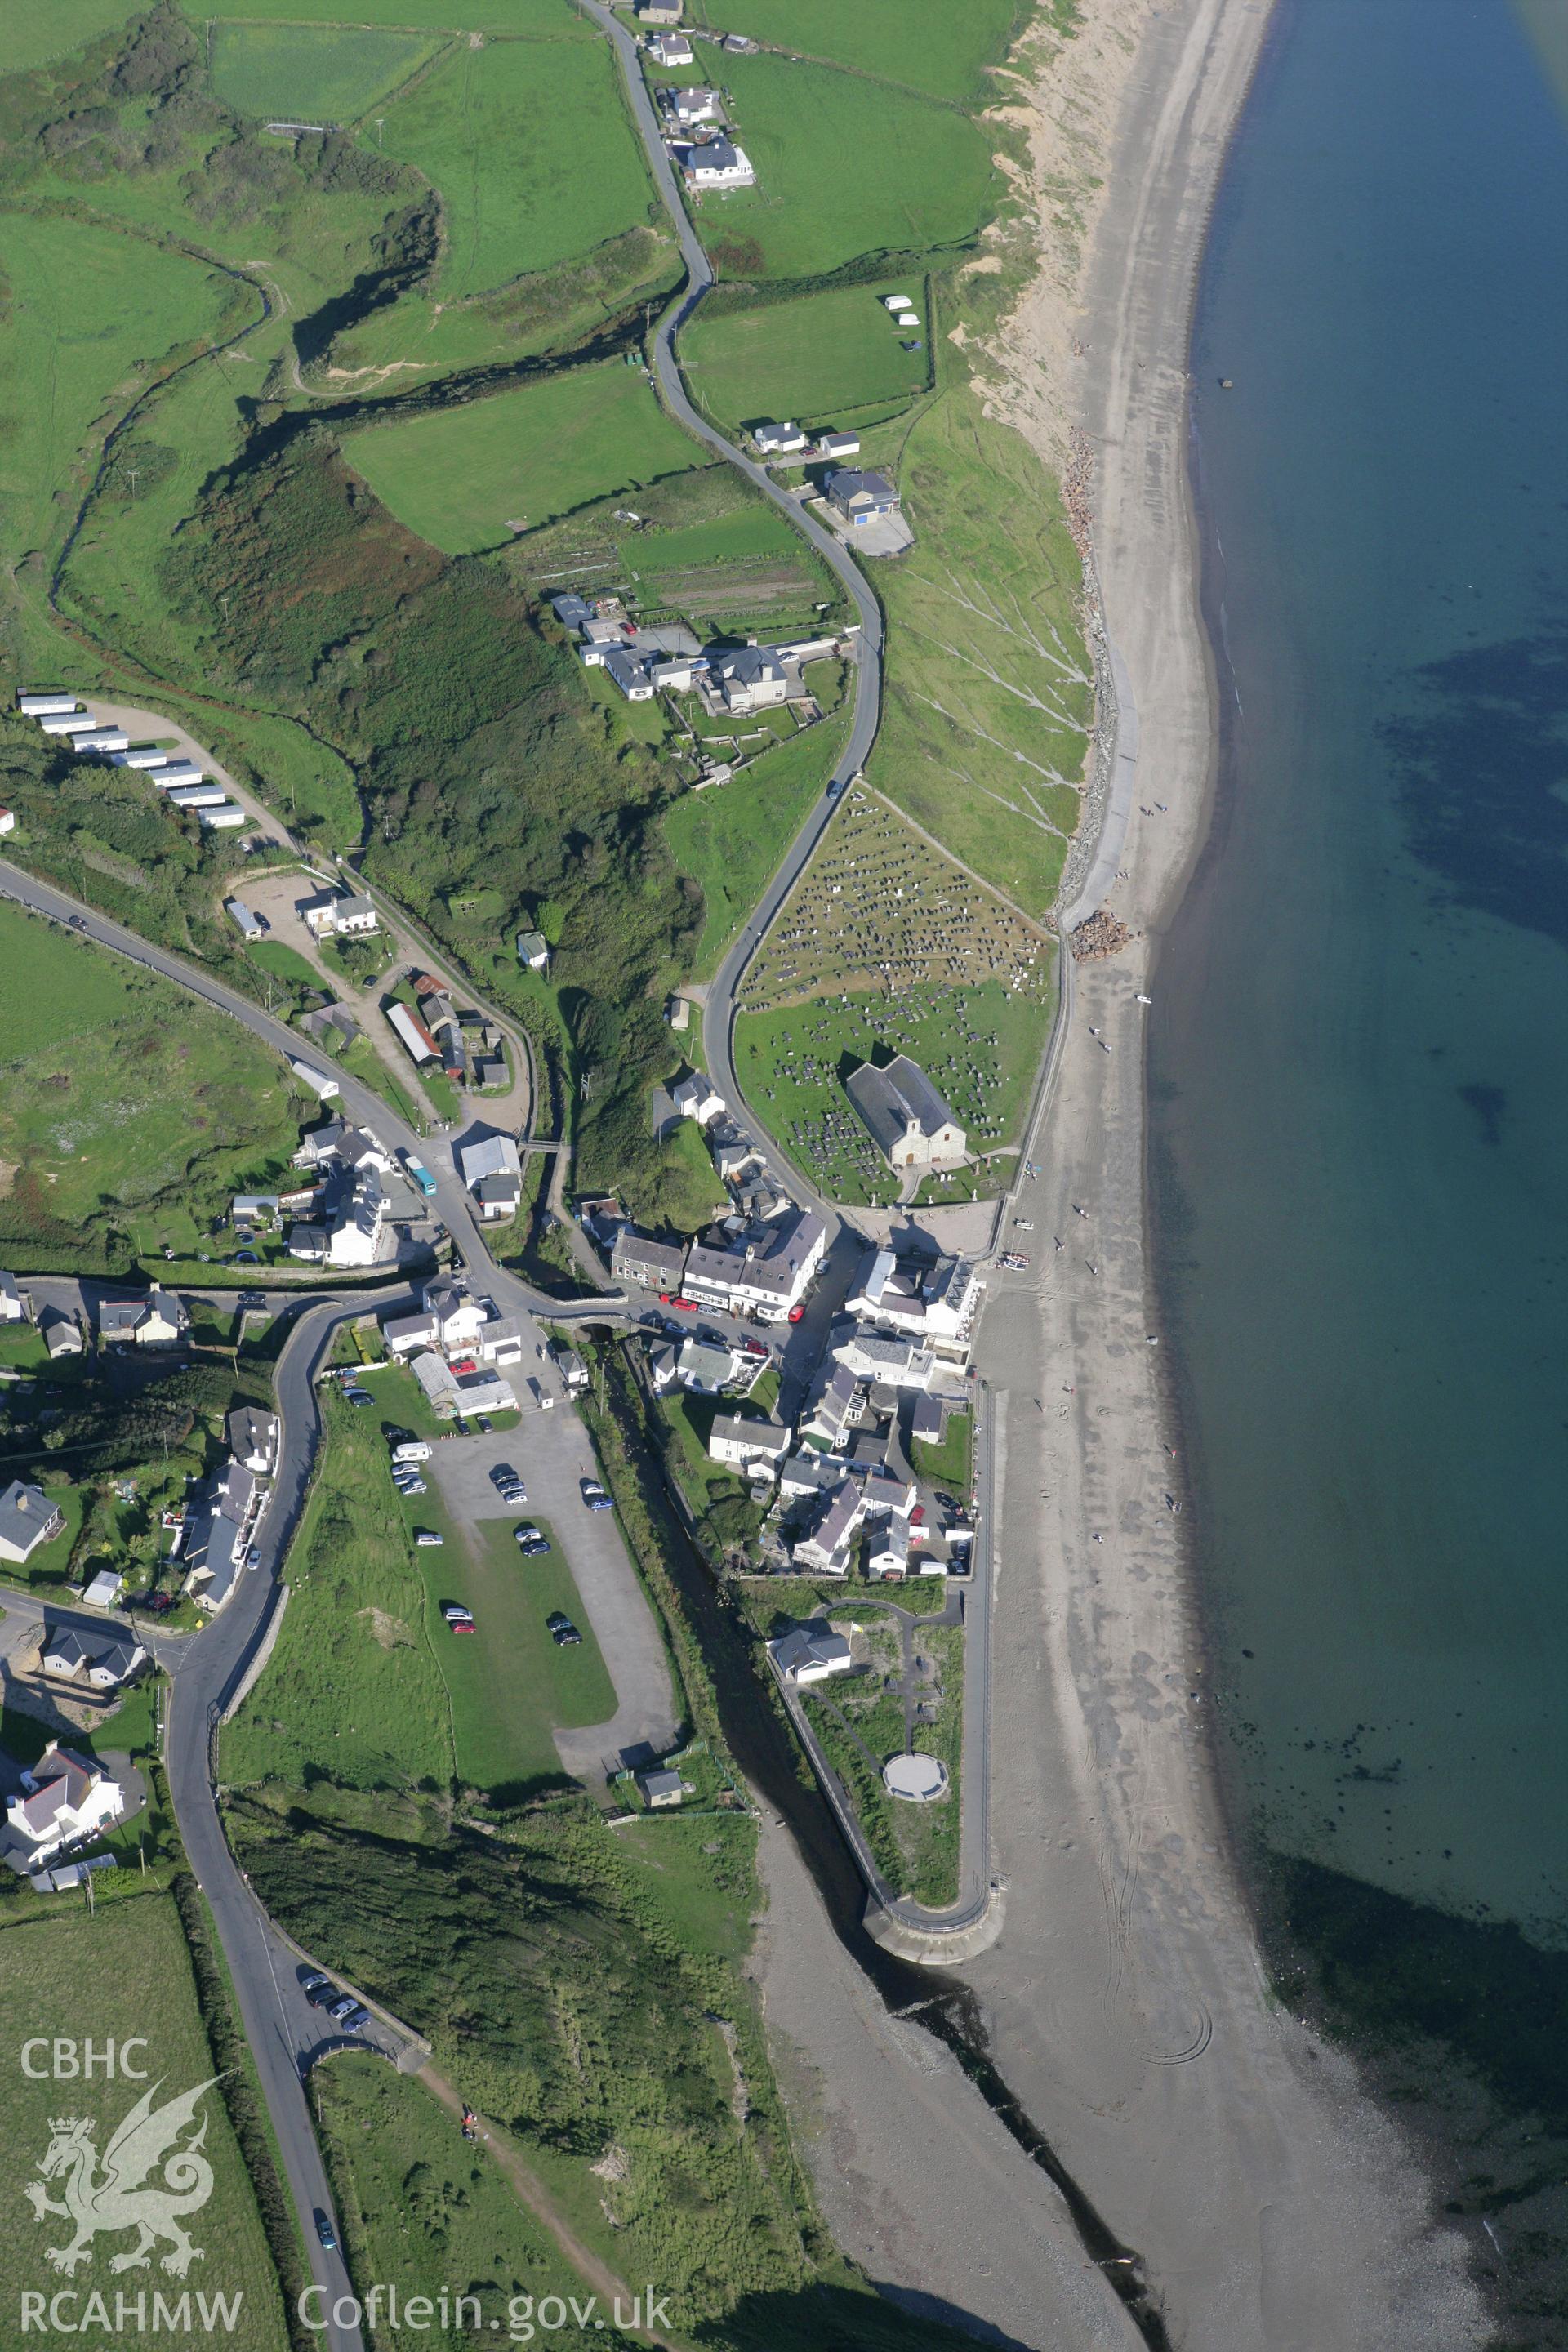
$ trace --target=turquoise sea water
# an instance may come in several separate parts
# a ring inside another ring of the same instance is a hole
[[[1153,1211],[1197,1540],[1240,1816],[1271,1845],[1408,1897],[1568,1944],[1568,128],[1546,54],[1507,0],[1283,0],[1222,185],[1194,328],[1194,470],[1223,707],[1222,775],[1213,834],[1160,962],[1151,1034]]]

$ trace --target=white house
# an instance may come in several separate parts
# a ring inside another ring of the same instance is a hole
[[[787,1426],[769,1419],[755,1419],[719,1414],[714,1420],[709,1435],[708,1451],[710,1459],[735,1467],[759,1461],[773,1468],[787,1454],[793,1439]]]
[[[784,704],[788,697],[788,677],[774,648],[751,645],[717,653],[710,660],[710,678],[726,709],[739,714]]]
[[[868,1539],[867,1554],[867,1571],[871,1580],[901,1580],[909,1574],[910,1557],[909,1519],[890,1514]]]
[[[601,666],[627,700],[634,703],[649,701],[654,698],[655,688],[647,665],[622,646],[614,646],[605,650]]]
[[[50,1359],[54,1360],[84,1352],[84,1341],[80,1328],[74,1318],[47,1308],[39,1321],[39,1329]]]
[[[900,1055],[882,1067],[866,1062],[845,1081],[851,1102],[889,1165],[895,1172],[957,1168],[964,1163],[967,1139],[952,1110],[911,1056]]]
[[[98,1689],[115,1688],[125,1683],[149,1655],[134,1636],[84,1638],[74,1630],[47,1630],[42,1651],[43,1671],[58,1678],[89,1683]]]
[[[795,452],[805,448],[807,436],[798,425],[791,420],[779,423],[761,423],[754,428],[752,437],[759,453],[768,456]]]
[[[683,127],[691,127],[718,121],[721,113],[718,93],[710,87],[688,87],[676,89],[669,97],[669,110],[677,122]]]
[[[793,1544],[792,1564],[806,1573],[839,1576],[847,1575],[854,1541],[865,1518],[864,1495],[858,1481],[847,1477],[819,1503],[806,1532]]]
[[[821,457],[838,461],[858,455],[861,446],[858,435],[847,431],[831,431],[817,434],[816,447]]]
[[[8,807],[0,806],[0,835],[7,835],[15,830],[16,821],[15,812]]]
[[[421,1304],[434,1326],[432,1336],[434,1344],[449,1354],[462,1355],[475,1349],[486,1319],[484,1311],[463,1281],[446,1275],[432,1277],[422,1286]]]
[[[677,1111],[683,1117],[691,1118],[703,1127],[726,1110],[724,1099],[713,1087],[710,1079],[701,1072],[694,1072],[678,1083],[671,1090],[671,1099]]]
[[[298,902],[297,912],[316,938],[331,938],[339,935],[365,936],[378,929],[378,918],[373,901],[364,894],[341,894],[330,889]]]
[[[965,1364],[984,1285],[974,1263],[960,1257],[900,1260],[889,1249],[868,1249],[846,1300],[846,1310],[882,1330],[921,1340],[945,1361]]]
[[[697,1242],[688,1253],[683,1287],[689,1296],[728,1307],[736,1313],[754,1308],[764,1320],[784,1321],[801,1302],[826,1249],[826,1232],[822,1221],[812,1213],[796,1210],[741,1230],[717,1243]]]
[[[269,1476],[277,1466],[280,1429],[279,1418],[276,1413],[247,1404],[229,1412],[226,1426],[227,1440],[233,1458],[255,1476]]]
[[[689,41],[683,32],[656,34],[647,39],[647,52],[654,62],[668,68],[693,64],[694,54]],[[668,21],[678,22],[679,13],[677,9]]]
[[[363,1267],[374,1265],[381,1254],[383,1234],[389,1205],[377,1170],[366,1164],[356,1172],[352,1194],[340,1211],[328,1231],[326,1263],[337,1267]]]
[[[154,1285],[143,1298],[116,1301],[105,1300],[99,1305],[100,1337],[106,1345],[130,1345],[162,1348],[177,1345],[189,1331],[190,1318],[184,1305],[176,1295]]]
[[[20,1292],[14,1276],[7,1271],[0,1271],[0,1324],[16,1324],[25,1320],[25,1309]]]
[[[540,930],[530,930],[516,934],[516,951],[519,961],[530,970],[542,971],[547,968],[550,959],[550,948],[544,935]]]
[[[836,1360],[860,1381],[879,1382],[894,1389],[924,1390],[929,1386],[935,1361],[932,1352],[912,1339],[896,1335],[883,1335],[858,1327],[849,1336],[837,1340],[831,1350]]]
[[[59,1534],[64,1527],[63,1514],[39,1486],[15,1479],[0,1496],[0,1559],[14,1565],[25,1564],[36,1549]]]
[[[516,1213],[521,1198],[521,1164],[516,1140],[509,1135],[496,1134],[478,1142],[458,1147],[456,1154],[464,1183],[478,1202],[483,1220],[491,1221]]]
[[[724,137],[712,137],[687,148],[682,167],[689,184],[697,192],[738,189],[755,185],[756,173],[744,151]]]
[[[822,1622],[795,1629],[767,1644],[768,1654],[780,1678],[796,1685],[814,1683],[851,1669],[852,1658],[849,1641]]]
[[[122,1813],[124,1800],[121,1784],[94,1763],[52,1741],[36,1766],[21,1772],[22,1792],[10,1801],[5,1820],[26,1868],[37,1868],[78,1840],[98,1833]]]

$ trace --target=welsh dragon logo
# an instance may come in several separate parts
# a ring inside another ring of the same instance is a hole
[[[171,2248],[161,2258],[162,2269],[182,2278],[204,2251],[193,2244],[181,2222],[205,2206],[215,2186],[212,2166],[203,2152],[208,2120],[203,2113],[194,2135],[182,2143],[181,2137],[196,2119],[201,2100],[220,2078],[214,2077],[154,2111],[152,2105],[161,2083],[145,2092],[116,2128],[100,2162],[92,2117],[51,2117],[51,2139],[37,2168],[41,2179],[25,2185],[37,2219],[58,2215],[75,2225],[70,2243],[45,2250],[51,2266],[69,2275],[92,2260],[94,2238],[135,2229],[136,2245],[111,2257],[108,2268],[116,2273],[148,2265],[156,2243]],[[43,2183],[63,2179],[63,2196],[51,2198]]]

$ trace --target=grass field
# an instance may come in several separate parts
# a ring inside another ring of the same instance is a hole
[[[826,274],[864,254],[910,253],[962,245],[975,236],[993,204],[995,177],[988,138],[968,116],[914,94],[826,68],[795,65],[778,56],[725,56],[724,73],[735,132],[758,173],[756,188],[697,200],[694,218],[721,273],[724,277],[783,278]]]
[[[703,898],[704,921],[692,955],[691,974],[700,981],[710,978],[832,772],[847,735],[847,720],[836,715],[745,768],[728,783],[683,795],[663,819],[664,834],[680,873],[699,883]]]
[[[68,56],[105,34],[124,25],[135,11],[131,0],[52,0],[46,9],[32,5],[30,0],[0,0],[0,58],[7,74],[23,72]]]
[[[468,552],[505,542],[514,523],[539,524],[588,501],[687,467],[692,445],[659,407],[640,372],[608,362],[543,380],[457,409],[361,431],[345,438],[344,457],[405,526],[449,553]]]
[[[172,1213],[216,1209],[232,1191],[281,1167],[297,1142],[300,1105],[279,1063],[222,1016],[196,1003],[187,993],[13,907],[0,907],[0,994],[9,1009],[0,1098],[0,1235],[22,1237],[40,1223],[82,1225],[134,1215],[149,1241],[158,1231],[158,1203],[166,1197]]]
[[[444,1550],[419,1553],[428,1596],[426,1622],[451,1700],[458,1778],[502,1804],[516,1804],[540,1786],[565,1780],[551,1734],[552,1727],[581,1727],[606,1721],[616,1713],[616,1695],[556,1530],[523,1507],[512,1518],[455,1528],[431,1490],[407,1506],[408,1517],[447,1534]],[[514,1541],[513,1526],[525,1520],[542,1526],[556,1546],[550,1555],[525,1559]],[[479,1631],[475,1636],[453,1636],[440,1617],[440,1603],[451,1599],[473,1609]],[[545,1627],[545,1618],[557,1609],[571,1617],[584,1637],[580,1647],[558,1648]]]
[[[916,1688],[935,1719],[917,1723],[911,1744],[917,1751],[938,1756],[949,1769],[948,1793],[928,1806],[910,1803],[889,1796],[880,1777],[880,1765],[907,1746],[903,1696],[883,1689],[884,1670],[901,1674],[901,1650],[896,1629],[863,1599],[835,1610],[835,1618],[857,1617],[871,1642],[879,1670],[866,1677],[843,1677],[824,1691],[807,1693],[805,1704],[830,1762],[844,1780],[879,1863],[897,1890],[934,1907],[956,1901],[960,1854],[963,1632],[959,1627],[923,1627],[913,1635]],[[918,1584],[900,1603],[918,1612],[923,1601]],[[933,1585],[932,1607],[941,1607],[946,1593]]]
[[[583,2282],[565,2263],[551,2236],[532,2217],[498,2167],[492,2151],[463,2141],[451,2117],[425,2088],[374,2058],[350,2054],[320,2072],[320,2125],[352,2273],[362,2301],[375,2282],[395,2289],[400,2307],[422,2294],[438,2305],[443,2291],[475,2294],[480,2329],[496,2328],[507,2341],[511,2299],[568,2296],[587,2300]],[[595,2339],[611,2349],[628,2340],[606,2326]],[[458,2336],[440,2328],[429,2340],[442,2348],[458,2342]]]
[[[712,420],[726,426],[790,417],[818,426],[853,421],[857,413],[872,407],[881,414],[925,390],[930,380],[929,352],[907,354],[879,296],[895,291],[908,293],[929,325],[929,299],[922,276],[914,272],[878,283],[835,289],[795,299],[697,319],[681,338],[681,355],[690,388]]]
[[[940,1445],[912,1440],[909,1458],[918,1476],[952,1489],[961,1501],[970,1495],[973,1468],[973,1422],[971,1414],[963,1412],[950,1416]]]
[[[212,331],[227,293],[199,263],[81,220],[11,212],[5,216],[4,240],[9,299],[0,311],[0,543],[9,566],[33,549],[55,545],[68,521],[69,509],[57,501],[73,478],[85,488],[90,474],[80,453],[100,437],[94,429],[107,404],[126,405],[169,352]]]
[[[563,0],[353,0],[354,24],[474,31],[504,37],[584,42],[595,37]],[[330,14],[322,0],[266,0],[266,14],[272,20],[320,21]],[[201,0],[201,16],[219,19],[255,17],[259,0]],[[71,0],[71,4],[82,7],[87,0]]]
[[[210,48],[210,68],[216,94],[241,115],[263,119],[282,118],[331,125],[348,125],[399,86],[432,53],[436,44],[416,35],[356,25],[237,21],[215,26]]]
[[[56,1909],[33,1903],[20,1915],[11,1905],[0,1934],[0,1999],[18,2045],[27,2037],[92,2038],[97,2047],[145,2036],[147,2048],[132,2055],[149,2081],[31,2079],[14,2060],[0,2137],[12,2179],[36,2179],[58,2116],[69,2113],[91,2118],[90,2139],[100,2163],[113,2132],[146,2090],[159,2108],[218,2074],[195,1996],[188,1949],[172,1896],[140,1891],[84,1915],[79,1898],[55,1897]],[[205,2121],[204,2156],[213,2171],[213,2193],[185,2225],[202,2257],[182,2281],[153,2266],[116,2282],[107,2275],[109,2260],[131,2251],[135,2240],[121,2231],[98,2239],[88,2272],[77,2273],[78,2303],[63,2306],[74,2328],[95,2286],[113,2315],[116,2283],[133,2295],[144,2288],[149,2315],[157,2292],[172,2305],[187,2288],[192,2297],[191,2331],[217,2335],[237,2352],[282,2352],[287,2341],[281,2299],[252,2192],[219,2087],[214,2084],[194,2113]],[[65,2283],[46,2259],[46,2251],[70,2242],[72,2223],[56,2213],[36,2221],[19,2196],[0,2247],[0,2294],[14,2314],[24,2292],[48,2296]],[[231,2330],[216,2315],[197,2324],[200,2295],[226,2297],[237,2307]],[[47,2192],[58,2200],[62,2184],[57,2178]],[[195,2133],[188,2124],[180,2137],[188,2145]]]
[[[778,1141],[826,1193],[849,1203],[886,1202],[897,1197],[898,1187],[842,1089],[843,1076],[877,1047],[911,1054],[952,1106],[974,1154],[1010,1142],[1049,1033],[1051,992],[1008,995],[998,984],[964,988],[906,986],[895,995],[833,997],[763,1013],[742,1011],[735,1025],[735,1059],[742,1087]],[[938,1187],[940,1199],[971,1198],[979,1180],[965,1171]]]
[[[973,392],[955,387],[921,409],[908,430],[883,426],[863,463],[890,462],[917,535],[914,547],[897,562],[878,567],[889,620],[883,723],[867,775],[961,858],[1038,917],[1049,908],[1081,807],[1075,783],[1083,774],[1092,700],[1091,671],[1079,625],[1082,572],[1055,482],[1018,432],[984,417]]]
[[[692,0],[692,21],[722,30],[742,32],[802,55],[823,59],[915,88],[932,96],[963,101],[985,96],[989,86],[983,68],[1005,54],[1016,27],[1029,12],[1014,0],[858,0],[847,8],[837,0]]]
[[[458,299],[574,258],[648,218],[652,195],[641,149],[626,112],[608,44],[524,40],[459,47],[386,114],[377,150],[416,166],[440,192],[447,241],[437,288],[442,300]]]
[[[321,1776],[353,1788],[394,1789],[426,1783],[445,1790],[454,1777],[451,1709],[428,1628],[426,1587],[407,1542],[406,1523],[390,1478],[378,1416],[347,1406],[334,1390],[322,1392],[322,1409],[328,1441],[320,1474],[286,1569],[291,1592],[276,1647],[254,1690],[223,1736],[223,1777],[237,1784],[276,1777],[301,1786]]]

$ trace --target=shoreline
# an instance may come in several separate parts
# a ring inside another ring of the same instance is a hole
[[[1142,771],[1122,842],[1110,806],[1088,875],[1064,928],[1104,904],[1136,933],[1119,957],[1079,968],[1079,1001],[1042,1142],[1051,1155],[1028,1198],[1040,1245],[1029,1282],[994,1297],[983,1329],[982,1365],[1011,1386],[1005,1523],[1016,1556],[1031,1521],[1041,1537],[1033,1559],[1014,1556],[999,1582],[994,1815],[1009,1922],[999,1946],[963,1972],[980,1998],[996,2068],[1141,2261],[1174,2339],[1225,2352],[1480,2344],[1489,2329],[1460,2233],[1439,2223],[1420,2152],[1363,2089],[1352,2059],[1273,2005],[1209,1711],[1196,1562],[1177,1522],[1176,1401],[1155,1337],[1143,1011],[1167,929],[1209,833],[1218,777],[1217,671],[1201,606],[1202,551],[1189,463],[1187,362],[1193,304],[1225,160],[1261,58],[1270,11],[1250,0],[1184,0],[1161,10],[1107,3],[1127,38],[1139,20],[1083,269],[1082,327],[1067,335],[1060,284],[1043,279],[1005,335],[1014,387],[1055,379],[1055,407],[997,386],[994,404],[1059,463],[1080,432],[1098,458],[1089,489],[1090,620],[1130,694]]]

